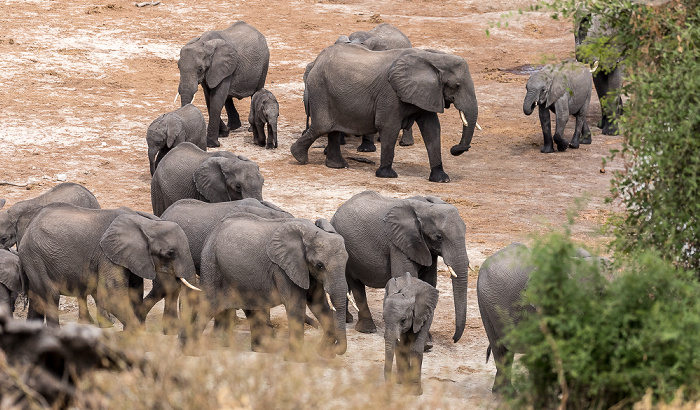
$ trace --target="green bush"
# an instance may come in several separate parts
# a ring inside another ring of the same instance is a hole
[[[641,253],[614,268],[614,277],[608,281],[597,265],[573,259],[574,246],[565,234],[553,234],[538,242],[533,248],[533,263],[538,267],[532,275],[523,302],[536,306],[536,313],[512,328],[506,338],[508,343],[521,347],[525,353],[519,361],[527,372],[514,372],[515,406],[529,405],[538,408],[552,408],[564,401],[571,408],[608,408],[617,404],[628,407],[642,399],[649,387],[655,400],[671,401],[682,386],[686,400],[697,400],[700,396],[700,304],[700,285],[692,272],[680,270],[651,252]]]

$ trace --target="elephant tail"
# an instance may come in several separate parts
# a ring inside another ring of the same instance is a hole
[[[491,353],[491,345],[489,344],[488,348],[487,346],[486,359],[486,363],[488,363]]]

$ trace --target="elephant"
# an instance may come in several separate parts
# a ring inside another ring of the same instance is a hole
[[[287,313],[289,332],[289,350],[284,354],[287,360],[303,360],[301,353],[304,337],[304,315],[307,304],[324,328],[324,336],[316,351],[322,356],[328,358],[344,354],[347,348],[345,321],[347,286],[345,279],[345,267],[348,257],[342,237],[336,233],[327,221],[320,219],[315,223],[301,218],[266,219],[250,214],[236,214],[221,221],[208,237],[202,250],[200,285],[205,297],[208,308],[198,314],[191,334],[196,338],[201,333],[211,317],[225,309],[239,308],[244,310],[251,324],[251,346],[253,351],[270,352],[266,342],[266,320],[272,307],[283,304]],[[189,335],[180,334],[184,343]]]
[[[278,144],[277,137],[277,120],[279,116],[279,105],[274,95],[269,91],[263,88],[252,95],[248,120],[252,129],[254,143],[260,146],[264,146],[268,149],[277,148]],[[265,125],[267,125],[267,139],[265,135]]]
[[[151,177],[153,174],[161,159],[172,149],[179,144],[186,141],[194,144],[205,152],[207,148],[206,141],[206,122],[203,115],[199,109],[192,104],[187,104],[178,109],[161,115],[152,122],[148,128],[146,137]]]
[[[462,140],[450,150],[453,155],[459,155],[469,149],[477,119],[478,109],[474,87],[467,62],[459,56],[413,48],[382,51],[372,51],[356,44],[335,44],[323,50],[317,58],[307,77],[308,109],[311,119],[310,126],[290,148],[294,158],[302,164],[308,163],[308,149],[319,136],[328,134],[326,165],[332,168],[347,168],[347,162],[340,153],[339,133],[363,135],[379,132],[382,149],[380,166],[376,173],[376,177],[393,178],[398,176],[392,167],[395,146],[399,131],[414,121],[418,123],[427,149],[431,170],[429,181],[449,183],[449,177],[443,169],[440,144],[440,123],[437,115],[452,104],[459,110],[463,125]]]
[[[249,198],[262,199],[262,188],[264,180],[256,163],[245,158],[226,151],[204,152],[193,144],[185,142],[172,149],[169,153],[161,162],[151,180],[151,198],[153,211],[156,216],[160,216],[167,208],[179,199],[190,198],[211,202],[221,202]]]
[[[99,209],[100,205],[93,193],[83,186],[79,184],[68,182],[64,182],[53,187],[49,190],[34,198],[17,202],[6,210],[0,211],[0,248],[8,249],[19,243],[27,226],[36,212],[42,207],[52,203],[68,203],[86,208]],[[4,199],[0,199],[0,208],[2,208],[6,202]]]
[[[53,204],[45,207],[37,213],[27,230],[19,251],[19,255],[28,285],[28,295],[30,303],[30,319],[44,314],[49,326],[59,327],[58,306],[60,295],[77,296],[80,302],[92,294],[97,306],[113,314],[126,328],[140,327],[140,322],[134,311],[143,298],[143,279],[155,279],[157,272],[166,273],[177,277],[185,283],[193,284],[195,280],[195,271],[186,236],[181,228],[173,222],[160,220],[150,215],[151,219],[127,208],[109,209],[88,209],[66,204]]]
[[[24,293],[22,282],[22,271],[19,256],[15,253],[8,250],[0,249],[0,306],[6,306],[11,314],[14,310],[15,302],[19,294]]]
[[[592,92],[592,83],[590,71],[585,65],[572,60],[566,60],[562,63],[543,66],[541,70],[532,74],[526,84],[527,93],[523,103],[523,111],[525,115],[530,115],[533,111],[535,106],[539,105],[539,117],[544,139],[544,144],[540,151],[545,154],[554,152],[553,143],[557,143],[557,150],[563,153],[568,147],[579,148],[579,144],[591,144],[591,134],[586,120]],[[566,124],[570,115],[574,115],[576,122],[576,127],[570,143],[563,136]],[[550,110],[556,114],[556,128],[553,138],[551,131]]]
[[[604,135],[615,135],[619,133],[616,122],[622,113],[622,104],[621,93],[623,82],[623,74],[625,69],[623,60],[624,50],[618,46],[606,48],[612,53],[612,59],[609,55],[603,62],[600,57],[584,51],[585,46],[599,41],[605,38],[608,43],[615,33],[603,24],[599,15],[587,13],[586,9],[576,15],[575,31],[576,59],[581,62],[597,64],[593,74],[593,80],[598,98],[601,103],[602,118],[598,125]]]
[[[535,312],[534,305],[525,307],[520,304],[522,293],[526,288],[531,274],[536,268],[530,260],[531,250],[526,246],[520,243],[513,243],[507,247],[500,250],[487,258],[481,266],[477,282],[477,295],[480,314],[489,342],[486,357],[487,363],[492,351],[497,370],[492,390],[495,394],[508,389],[511,385],[510,377],[514,354],[518,349],[513,346],[507,346],[500,342],[506,333],[506,326],[509,322],[515,325],[527,315]],[[588,262],[598,264],[602,267],[607,267],[608,259],[591,255],[588,251],[578,248],[576,252],[576,257]]]
[[[250,198],[240,200],[217,203],[208,203],[193,199],[180,199],[172,205],[161,215],[161,219],[177,223],[183,230],[187,238],[196,273],[199,274],[200,269],[201,253],[208,235],[222,219],[235,213],[251,213],[267,219],[286,218],[294,217],[271,203]],[[144,299],[140,314],[140,320],[145,321],[147,315],[156,303],[165,297],[165,305],[163,315],[164,333],[169,334],[175,330],[178,317],[177,312],[177,302],[180,288],[178,280],[170,275],[157,273],[151,290]],[[225,318],[217,318],[217,324],[226,322]]]
[[[264,87],[269,64],[269,51],[265,37],[256,29],[243,21],[237,21],[225,30],[208,31],[190,41],[181,48],[178,64],[180,79],[178,89],[182,106],[193,101],[199,84],[202,84],[208,112],[207,147],[220,147],[218,138],[227,136],[229,132],[241,127],[240,118],[231,98],[241,99],[250,96]],[[221,110],[225,106],[228,118],[228,126],[221,119]]]
[[[382,23],[368,31],[358,31],[353,33],[348,36],[343,35],[339,37],[335,44],[349,43],[361,45],[370,50],[377,51],[406,48],[411,48],[412,45],[408,37],[398,28],[387,23]],[[362,135],[362,142],[357,149],[358,152],[375,152],[376,148],[374,142],[374,137],[371,135]],[[412,127],[408,127],[403,129],[402,137],[398,144],[402,146],[409,146],[414,144]]]
[[[392,278],[387,282],[383,305],[383,316],[385,324],[385,355],[384,376],[386,380],[390,380],[395,351],[399,383],[410,382],[413,393],[417,395],[422,394],[421,379],[421,374],[424,348],[437,304],[439,296],[439,291],[425,282],[412,276],[408,271],[403,276]]]
[[[331,224],[344,239],[348,255],[346,279],[358,306],[358,319],[355,329],[364,333],[377,332],[367,302],[365,287],[383,288],[391,278],[399,277],[407,272],[435,287],[437,283],[437,257],[441,255],[451,272],[455,311],[455,332],[453,338],[455,343],[461,338],[466,324],[468,273],[469,261],[465,244],[466,226],[456,207],[432,196],[401,199],[389,198],[372,191],[366,191],[352,197],[338,208],[331,220]]]

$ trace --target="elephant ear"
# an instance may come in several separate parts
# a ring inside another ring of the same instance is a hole
[[[315,221],[315,225],[326,232],[331,233],[337,233],[333,226],[332,226],[330,222],[325,219],[321,218],[320,218]]]
[[[139,220],[142,216],[130,214],[122,214],[115,218],[103,235],[100,241],[100,247],[110,261],[115,264],[122,266],[128,269],[134,274],[146,279],[153,280],[156,276],[155,268],[151,258],[149,248],[149,243],[146,235]]]
[[[547,100],[547,107],[551,106],[563,96],[567,89],[565,76],[560,72],[551,72],[552,78],[548,81]]]
[[[287,275],[297,286],[308,290],[310,285],[310,273],[307,266],[306,257],[305,242],[308,243],[304,238],[309,235],[307,227],[304,226],[302,222],[296,221],[290,221],[279,227],[273,234],[266,247],[266,251],[269,258],[284,271]]]
[[[439,71],[423,53],[413,53],[404,55],[396,60],[389,72],[389,81],[392,87],[403,102],[415,105],[422,109],[432,112],[436,112],[440,113],[444,112],[444,105],[443,86],[441,80]]]
[[[185,141],[185,130],[183,124],[183,118],[177,115],[173,115],[167,123],[166,128],[166,147],[173,148],[175,144]]]
[[[13,292],[18,293],[23,293],[23,288],[21,274],[21,267],[19,257],[13,254],[11,255],[4,255],[0,260],[0,283],[4,285]]]
[[[197,190],[207,201],[213,203],[230,201],[231,199],[226,188],[226,182],[221,168],[222,162],[228,160],[224,157],[212,157],[205,160],[195,171],[193,175],[193,179]]]
[[[6,202],[6,200],[4,199],[0,199],[0,209],[3,208]]]
[[[414,309],[413,332],[416,333],[421,329],[433,314],[438,302],[439,294],[438,290],[427,283],[416,279],[416,282],[413,286],[417,287],[415,294],[416,301],[415,302]]]
[[[412,206],[406,200],[401,203],[391,208],[383,218],[391,241],[395,245],[411,260],[423,266],[430,266],[432,263],[432,257],[429,249],[422,235],[420,221]]]
[[[225,78],[233,73],[236,69],[238,62],[238,53],[230,44],[222,39],[215,39],[207,41],[210,46],[214,47],[214,51],[211,63],[206,75],[206,79],[207,85],[211,88],[216,87]]]

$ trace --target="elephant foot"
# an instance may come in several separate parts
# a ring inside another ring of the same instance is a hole
[[[449,177],[444,171],[442,164],[436,166],[431,169],[431,173],[429,177],[429,181],[434,182],[438,182],[445,183],[450,182],[450,178]]]
[[[540,151],[542,153],[553,153],[554,151],[553,146],[551,145],[546,145],[542,147]]]
[[[363,140],[361,144],[357,147],[357,152],[376,152],[376,147],[374,143],[372,142]]]
[[[345,134],[343,133],[341,133],[339,139],[339,145],[346,145],[346,141]]]
[[[591,134],[587,134],[584,138],[580,140],[580,143],[583,144],[591,144],[592,142]]]
[[[410,146],[414,145],[414,139],[412,134],[412,132],[410,136],[407,136],[405,131],[404,130],[401,140],[399,141],[399,145],[402,146]]]
[[[399,143],[400,146],[410,146],[414,145],[414,142],[412,141],[408,143],[407,143],[402,140],[400,140]]]
[[[568,147],[569,143],[567,140],[560,137],[555,137],[554,140],[557,146],[557,150],[560,152],[565,152]]]
[[[573,140],[569,143],[568,147],[574,149],[578,149],[579,147],[579,143]]]
[[[392,167],[390,165],[388,166],[383,166],[377,169],[375,173],[376,177],[383,178],[397,178],[398,174],[394,171]]]
[[[253,132],[253,130],[252,125],[248,127],[247,132]]]
[[[349,312],[346,312],[346,323],[352,323],[354,319],[353,315]]]
[[[378,331],[377,330],[376,326],[371,318],[367,319],[366,318],[364,319],[359,319],[355,327],[355,330],[362,333],[375,333]]]
[[[267,143],[269,144],[264,144],[266,149],[270,150],[275,149],[278,147],[277,144]]]
[[[208,137],[207,142],[207,147],[210,148],[220,147],[221,145],[219,141],[218,142],[218,138],[216,139],[209,139]]]
[[[602,134],[604,135],[608,135],[612,136],[620,134],[619,133],[617,126],[616,126],[611,123],[606,124],[602,129]]]
[[[332,168],[340,169],[341,168],[348,168],[348,163],[342,156],[339,158],[335,158],[327,157],[325,163],[327,167]]]
[[[432,350],[433,346],[432,334],[429,331],[424,347],[424,352],[428,352],[428,351]]]
[[[408,389],[410,394],[415,396],[419,396],[423,394],[423,390],[420,384],[413,384],[408,387]]]
[[[299,163],[304,164],[308,163],[308,148],[298,142],[300,141],[298,140],[290,146],[290,150],[293,156]]]
[[[242,125],[240,119],[234,119],[234,121],[229,121],[228,125],[227,126],[229,131],[233,131],[239,129]],[[252,129],[249,129],[250,132],[252,132]]]
[[[327,339],[325,338],[317,345],[316,350],[317,354],[322,357],[329,360],[334,359],[336,355],[335,350],[335,339]]]

